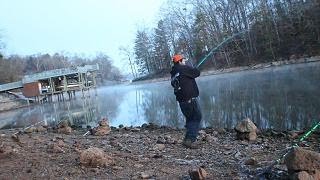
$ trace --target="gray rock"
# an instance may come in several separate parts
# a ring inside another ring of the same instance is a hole
[[[193,169],[189,170],[189,175],[192,180],[202,180],[206,179],[206,178],[208,175],[206,171],[202,168],[197,168],[199,169]]]
[[[237,124],[235,128],[235,129],[237,133],[237,139],[243,140],[246,139],[250,141],[255,141],[257,138],[257,128],[253,122],[248,118],[245,119]]]
[[[238,132],[245,133],[256,132],[257,130],[257,128],[253,122],[248,118],[244,119],[243,121],[239,122],[238,123],[235,128],[236,131]]]
[[[156,150],[157,150],[161,151],[165,149],[165,145],[163,144],[156,144],[153,149]]]

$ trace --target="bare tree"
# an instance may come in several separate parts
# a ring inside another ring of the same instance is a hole
[[[120,54],[124,55],[126,60],[128,60],[131,71],[132,74],[135,79],[137,76],[137,71],[135,65],[133,61],[134,55],[134,53],[130,52],[129,48],[126,48],[122,46],[122,47],[119,48]]]

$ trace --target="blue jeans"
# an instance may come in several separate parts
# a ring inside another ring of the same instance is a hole
[[[186,132],[185,139],[189,139],[192,141],[196,141],[200,127],[200,123],[202,116],[198,102],[199,101],[195,98],[192,99],[186,102],[179,102],[181,110],[186,119],[186,123],[185,128],[186,126]]]

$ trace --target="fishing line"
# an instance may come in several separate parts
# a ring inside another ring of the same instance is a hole
[[[205,62],[209,56],[210,56],[221,47],[225,45],[229,41],[234,38],[244,33],[250,31],[248,30],[244,30],[229,37],[220,43],[214,48],[202,59],[200,61],[196,67],[197,68],[199,68],[201,64]]]

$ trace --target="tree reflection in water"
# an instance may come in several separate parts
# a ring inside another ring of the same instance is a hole
[[[277,67],[273,69],[269,69],[236,73],[223,75],[201,79],[200,83],[201,91],[201,104],[204,110],[204,118],[206,120],[206,126],[233,128],[237,121],[241,120],[247,117],[251,118],[258,126],[263,129],[267,128],[280,129],[301,129],[309,126],[319,118],[320,110],[320,82],[320,68],[319,63],[313,65],[297,65],[285,67]]]

